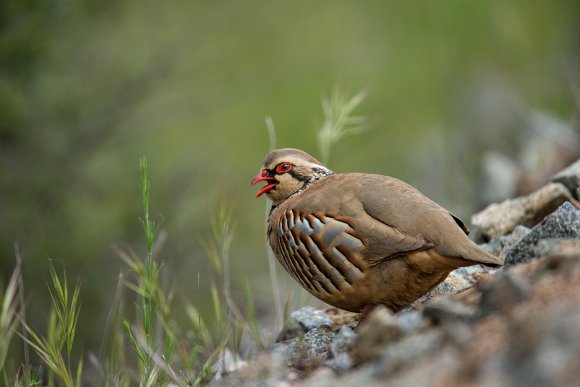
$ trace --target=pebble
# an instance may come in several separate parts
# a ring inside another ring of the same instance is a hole
[[[295,338],[288,344],[288,360],[290,365],[300,369],[314,368],[322,363],[330,354],[330,345],[333,341],[336,335],[329,326],[324,325],[320,327],[312,329],[303,336]]]
[[[542,220],[545,216],[553,211],[563,203],[569,200],[574,200],[566,187],[559,183],[550,183],[527,196],[506,200],[500,203],[494,203],[472,217],[472,223],[476,229],[476,234],[480,236],[485,241],[493,240],[512,231],[519,224],[529,227],[534,226]]]
[[[536,256],[534,250],[538,242],[543,239],[558,238],[565,238],[576,239],[580,238],[580,212],[570,202],[566,202],[536,226],[523,238],[506,253],[505,263],[507,266],[531,260]]]

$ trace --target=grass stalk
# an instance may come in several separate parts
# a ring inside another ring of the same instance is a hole
[[[18,281],[20,277],[20,265],[17,265],[5,289],[0,288],[0,361],[0,370],[5,371],[5,364],[12,339],[17,330],[19,321],[17,317],[19,303],[17,298],[19,291]]]
[[[146,239],[147,249],[147,254],[145,266],[146,268],[144,281],[145,285],[153,284],[156,276],[158,272],[156,263],[153,259],[153,244],[155,236],[155,222],[150,219],[149,208],[150,184],[148,176],[147,158],[143,157],[140,160],[141,184],[142,201],[144,214],[142,221],[144,231]],[[142,311],[147,345],[152,345],[152,338],[151,333],[154,316],[156,312],[156,306],[150,292],[146,291],[141,294]]]
[[[330,98],[322,100],[322,104],[324,120],[317,132],[317,140],[322,162],[325,166],[329,162],[331,147],[343,138],[349,135],[361,133],[364,129],[365,118],[360,116],[352,116],[353,112],[363,101],[366,98],[367,92],[363,90],[349,98],[336,88],[331,94]]]

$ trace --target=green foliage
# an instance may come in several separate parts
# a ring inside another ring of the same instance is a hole
[[[52,310],[50,315],[46,337],[42,337],[24,322],[22,322],[28,336],[20,335],[23,339],[38,355],[50,370],[49,379],[49,384],[53,385],[55,376],[66,387],[80,386],[83,364],[82,359],[76,362],[76,374],[71,371],[71,355],[80,309],[79,301],[80,283],[77,282],[71,296],[68,285],[66,271],[63,275],[63,280],[60,279],[51,262],[49,269],[52,287],[48,287],[52,302]]]
[[[135,277],[135,281],[124,281],[125,286],[138,295],[137,314],[140,318],[135,323],[125,319],[122,324],[122,328],[136,357],[139,370],[139,386],[163,385],[169,381],[181,385],[205,383],[210,380],[214,373],[214,364],[225,349],[229,348],[237,355],[242,335],[247,334],[254,338],[261,348],[253,304],[249,290],[246,297],[248,316],[244,315],[235,304],[231,297],[230,280],[230,251],[234,235],[232,228],[232,211],[223,204],[219,206],[211,222],[211,233],[204,243],[208,258],[213,266],[213,280],[210,285],[214,315],[209,318],[213,322],[210,327],[203,316],[193,304],[186,302],[185,309],[192,323],[193,331],[180,327],[172,318],[172,293],[166,291],[160,281],[163,264],[158,262],[154,256],[157,226],[149,215],[150,187],[147,160],[143,157],[140,162],[141,182],[141,193],[144,215],[142,221],[146,240],[147,252],[145,259],[140,258],[130,250],[118,250],[118,254]],[[179,360],[182,372],[174,372],[175,360]],[[188,337],[192,337],[196,342],[190,346]],[[116,373],[122,372],[119,365]]]

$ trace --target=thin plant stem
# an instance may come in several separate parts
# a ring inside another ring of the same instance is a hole
[[[26,309],[24,301],[24,292],[23,294],[24,284],[22,272],[20,270],[18,280],[19,293],[20,311],[20,317],[23,322],[26,323]],[[28,338],[28,334],[24,326],[22,328],[22,335],[24,339],[23,344],[23,350],[24,360],[26,365],[30,364],[30,358],[28,345],[25,343]],[[17,264],[17,268],[22,268],[22,257],[19,244],[16,241],[15,246],[15,252]]]
[[[362,102],[366,97],[367,92],[365,90],[361,91],[349,98],[335,89],[331,94],[330,98],[322,100],[324,120],[317,132],[317,139],[322,163],[326,165],[329,161],[331,149],[332,146],[346,136],[360,133],[364,128],[365,117],[351,115],[354,111]]]

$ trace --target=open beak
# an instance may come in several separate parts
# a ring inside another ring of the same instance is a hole
[[[278,181],[273,177],[269,176],[268,172],[267,170],[263,170],[251,180],[251,184],[252,186],[262,181],[266,181],[268,184],[259,189],[256,195],[256,198],[262,195],[263,194],[268,192],[275,188]]]

